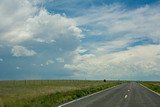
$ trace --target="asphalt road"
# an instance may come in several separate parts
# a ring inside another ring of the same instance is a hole
[[[160,96],[150,91],[139,84],[134,82],[130,82],[132,83],[128,83],[122,84],[111,89],[107,90],[106,90],[97,94],[95,94],[91,96],[81,99],[77,101],[72,102],[58,107],[160,107]]]

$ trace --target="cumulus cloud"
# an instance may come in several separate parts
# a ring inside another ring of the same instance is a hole
[[[47,60],[48,58],[46,57],[51,56],[55,58],[65,56],[65,52],[69,52],[75,50],[79,44],[80,44],[81,40],[84,36],[81,29],[77,26],[77,22],[73,19],[61,14],[49,13],[44,7],[40,8],[40,3],[45,2],[45,1],[34,0],[36,1],[28,0],[22,0],[24,1],[15,0],[9,1],[11,0],[1,0],[0,3],[0,8],[1,12],[0,16],[0,20],[4,20],[0,22],[0,43],[1,43],[0,47],[3,46],[14,46],[11,50],[11,54],[16,57],[18,57],[33,56],[37,54],[34,50],[38,49],[39,54],[43,56],[43,58]],[[64,59],[60,58],[56,61],[61,63],[64,62]],[[53,61],[49,61],[43,64],[44,65],[53,63]],[[28,45],[29,43],[33,50],[29,49]],[[41,60],[41,58],[40,58],[36,60]],[[53,56],[53,52],[54,50],[54,54]],[[43,52],[46,51],[48,52]]]
[[[78,28],[75,21],[72,19],[70,19],[60,15],[61,14],[51,14],[49,13],[45,10],[41,10],[38,15],[33,18],[29,18],[27,21],[29,31],[32,32],[32,36],[37,40],[45,41],[52,42],[49,40],[55,41],[60,38],[62,39],[67,37],[68,38],[72,38],[79,39],[84,36],[80,33],[82,32],[81,29]]]
[[[146,46],[140,46],[129,48],[128,50],[114,53],[110,54],[106,54],[104,53],[100,55],[99,56],[99,52],[95,53],[95,55],[90,57],[85,57],[85,55],[80,55],[80,54],[75,57],[75,61],[73,61],[73,64],[66,64],[65,67],[66,68],[77,71],[81,72],[85,72],[94,76],[98,74],[104,75],[109,78],[111,77],[116,78],[121,78],[126,76],[129,77],[134,77],[142,75],[145,76],[152,75],[156,75],[160,76],[159,69],[160,69],[159,65],[160,61],[160,56],[158,55],[157,55],[160,51],[160,46],[156,45],[148,45]]]
[[[53,64],[55,62],[52,60],[47,60],[46,63],[46,65]]]
[[[0,3],[0,8],[1,12],[0,16],[0,20],[4,20],[0,22],[0,40],[1,46],[13,46],[10,52],[11,52],[12,56],[19,57],[36,56],[37,52],[33,51],[38,49],[38,54],[35,60],[44,61],[43,58],[46,60],[48,59],[48,56],[52,56],[53,58],[57,58],[56,60],[59,64],[64,62],[64,58],[59,58],[57,57],[62,57],[66,56],[65,53],[72,51],[74,51],[79,45],[81,41],[81,40],[84,36],[81,29],[77,26],[77,22],[73,19],[63,15],[59,14],[49,13],[44,7],[40,8],[40,4],[38,4],[46,1],[41,1],[25,0],[21,1],[17,0],[1,0]],[[39,66],[45,66],[54,63],[54,61],[49,60],[49,61],[43,63]],[[29,43],[32,48],[31,50],[28,46]],[[72,58],[67,58],[70,59]]]
[[[160,32],[159,30],[160,26],[159,17],[160,17],[159,6],[146,6],[135,9],[130,10],[126,9],[122,6],[118,5],[108,5],[96,6],[91,8],[83,9],[77,14],[78,16],[74,18],[71,18],[72,16],[67,17],[67,15],[57,14],[48,12],[45,8],[41,7],[39,3],[47,2],[43,0],[22,0],[24,1],[16,0],[0,0],[0,11],[1,9],[0,18],[1,22],[0,23],[0,48],[3,50],[2,55],[6,54],[8,50],[4,48],[12,46],[11,52],[13,56],[17,57],[21,57],[32,56],[36,55],[34,62],[32,62],[35,69],[40,69],[37,67],[45,67],[54,63],[57,67],[55,71],[64,67],[63,71],[67,71],[66,68],[72,71],[76,71],[75,75],[79,73],[85,72],[91,75],[96,78],[96,75],[101,75],[108,77],[127,77],[143,75],[156,75],[160,76],[159,73],[160,48],[159,45],[155,45],[158,41]],[[148,38],[154,41],[154,43],[141,46],[137,45],[130,47],[129,44],[134,42],[134,38],[135,39],[144,37]],[[20,67],[16,67],[16,64],[15,68],[20,70]],[[28,46],[32,46],[31,50]],[[0,62],[4,61],[0,58]],[[85,39],[83,34],[86,34]],[[48,58],[50,58],[56,59],[54,60]],[[94,36],[96,38],[91,38]],[[33,50],[37,50],[36,52]],[[28,59],[25,63],[27,63]]]
[[[33,56],[37,54],[34,50],[30,50],[25,47],[16,45],[16,46],[13,47],[11,51],[12,55],[16,57],[30,56]]]
[[[2,43],[6,41],[9,42],[20,42],[28,39],[32,37],[31,36],[27,30],[25,26],[25,23],[27,19],[33,16],[34,16],[37,11],[37,9],[33,6],[32,2],[31,4],[28,0],[21,1],[17,0],[9,1],[11,0],[1,0],[0,3],[0,8],[1,12],[0,16],[0,20],[4,20],[0,22],[0,30],[1,28],[0,35],[0,40]]]
[[[12,0],[14,1],[6,0],[1,0],[0,3],[0,8],[1,12],[0,16],[0,20],[2,20],[0,26],[1,31],[0,32],[0,42],[4,44],[8,43],[16,45],[21,43],[26,43],[26,41],[32,41],[49,44],[50,43],[55,43],[61,48],[63,48],[62,41],[67,47],[67,45],[71,47],[75,48],[80,40],[85,36],[82,34],[82,30],[77,26],[76,20],[75,22],[74,19],[58,14],[52,14],[48,12],[45,8],[39,8],[37,4],[45,1],[38,2],[27,0],[20,1],[18,0]]]
[[[65,64],[64,67],[69,69],[75,71],[75,75],[79,74],[83,74],[85,72],[94,77],[98,75],[104,76],[107,78],[123,78],[142,77],[149,76],[153,75],[160,76],[159,68],[160,58],[159,54],[160,50],[160,46],[158,44],[160,38],[159,37],[160,32],[159,31],[160,24],[158,20],[160,16],[159,11],[159,6],[146,6],[131,10],[126,10],[123,6],[117,5],[110,5],[106,6],[94,7],[87,10],[87,14],[83,14],[83,15],[76,18],[75,19],[81,27],[85,27],[85,32],[88,37],[95,36],[99,37],[100,36],[105,39],[102,41],[98,41],[87,43],[84,45],[87,51],[87,53],[82,54],[78,53],[78,52],[74,54],[75,56],[71,64]],[[147,44],[143,44],[144,41],[139,38],[145,38],[152,41],[147,41]],[[139,42],[135,42],[138,37]]]

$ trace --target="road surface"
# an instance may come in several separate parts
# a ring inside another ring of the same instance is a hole
[[[135,82],[130,82],[132,83],[125,83],[115,87],[108,90],[103,91],[97,94],[91,95],[93,96],[86,97],[76,101],[70,102],[72,103],[67,103],[63,105],[59,106],[60,107],[160,107],[160,96],[156,94],[145,88],[139,84]]]

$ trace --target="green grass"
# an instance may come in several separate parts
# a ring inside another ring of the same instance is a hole
[[[156,92],[160,94],[160,82],[142,82],[143,85]]]
[[[119,84],[123,82],[115,81],[109,81],[105,82],[101,81],[94,81],[66,80],[46,80],[44,81],[38,80],[36,81],[0,81],[0,106],[2,105],[8,107],[47,107],[56,106],[63,103],[92,93],[111,87]]]

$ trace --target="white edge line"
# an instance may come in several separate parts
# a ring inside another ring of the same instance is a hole
[[[76,102],[74,101],[79,101],[80,100],[91,96],[97,94],[111,89],[118,86],[123,84],[124,83],[117,85],[103,90],[96,92],[86,96],[76,99],[71,101],[58,106],[58,107],[62,107],[71,103]]]
[[[140,85],[152,92],[160,96],[160,94],[152,90],[140,83]]]

